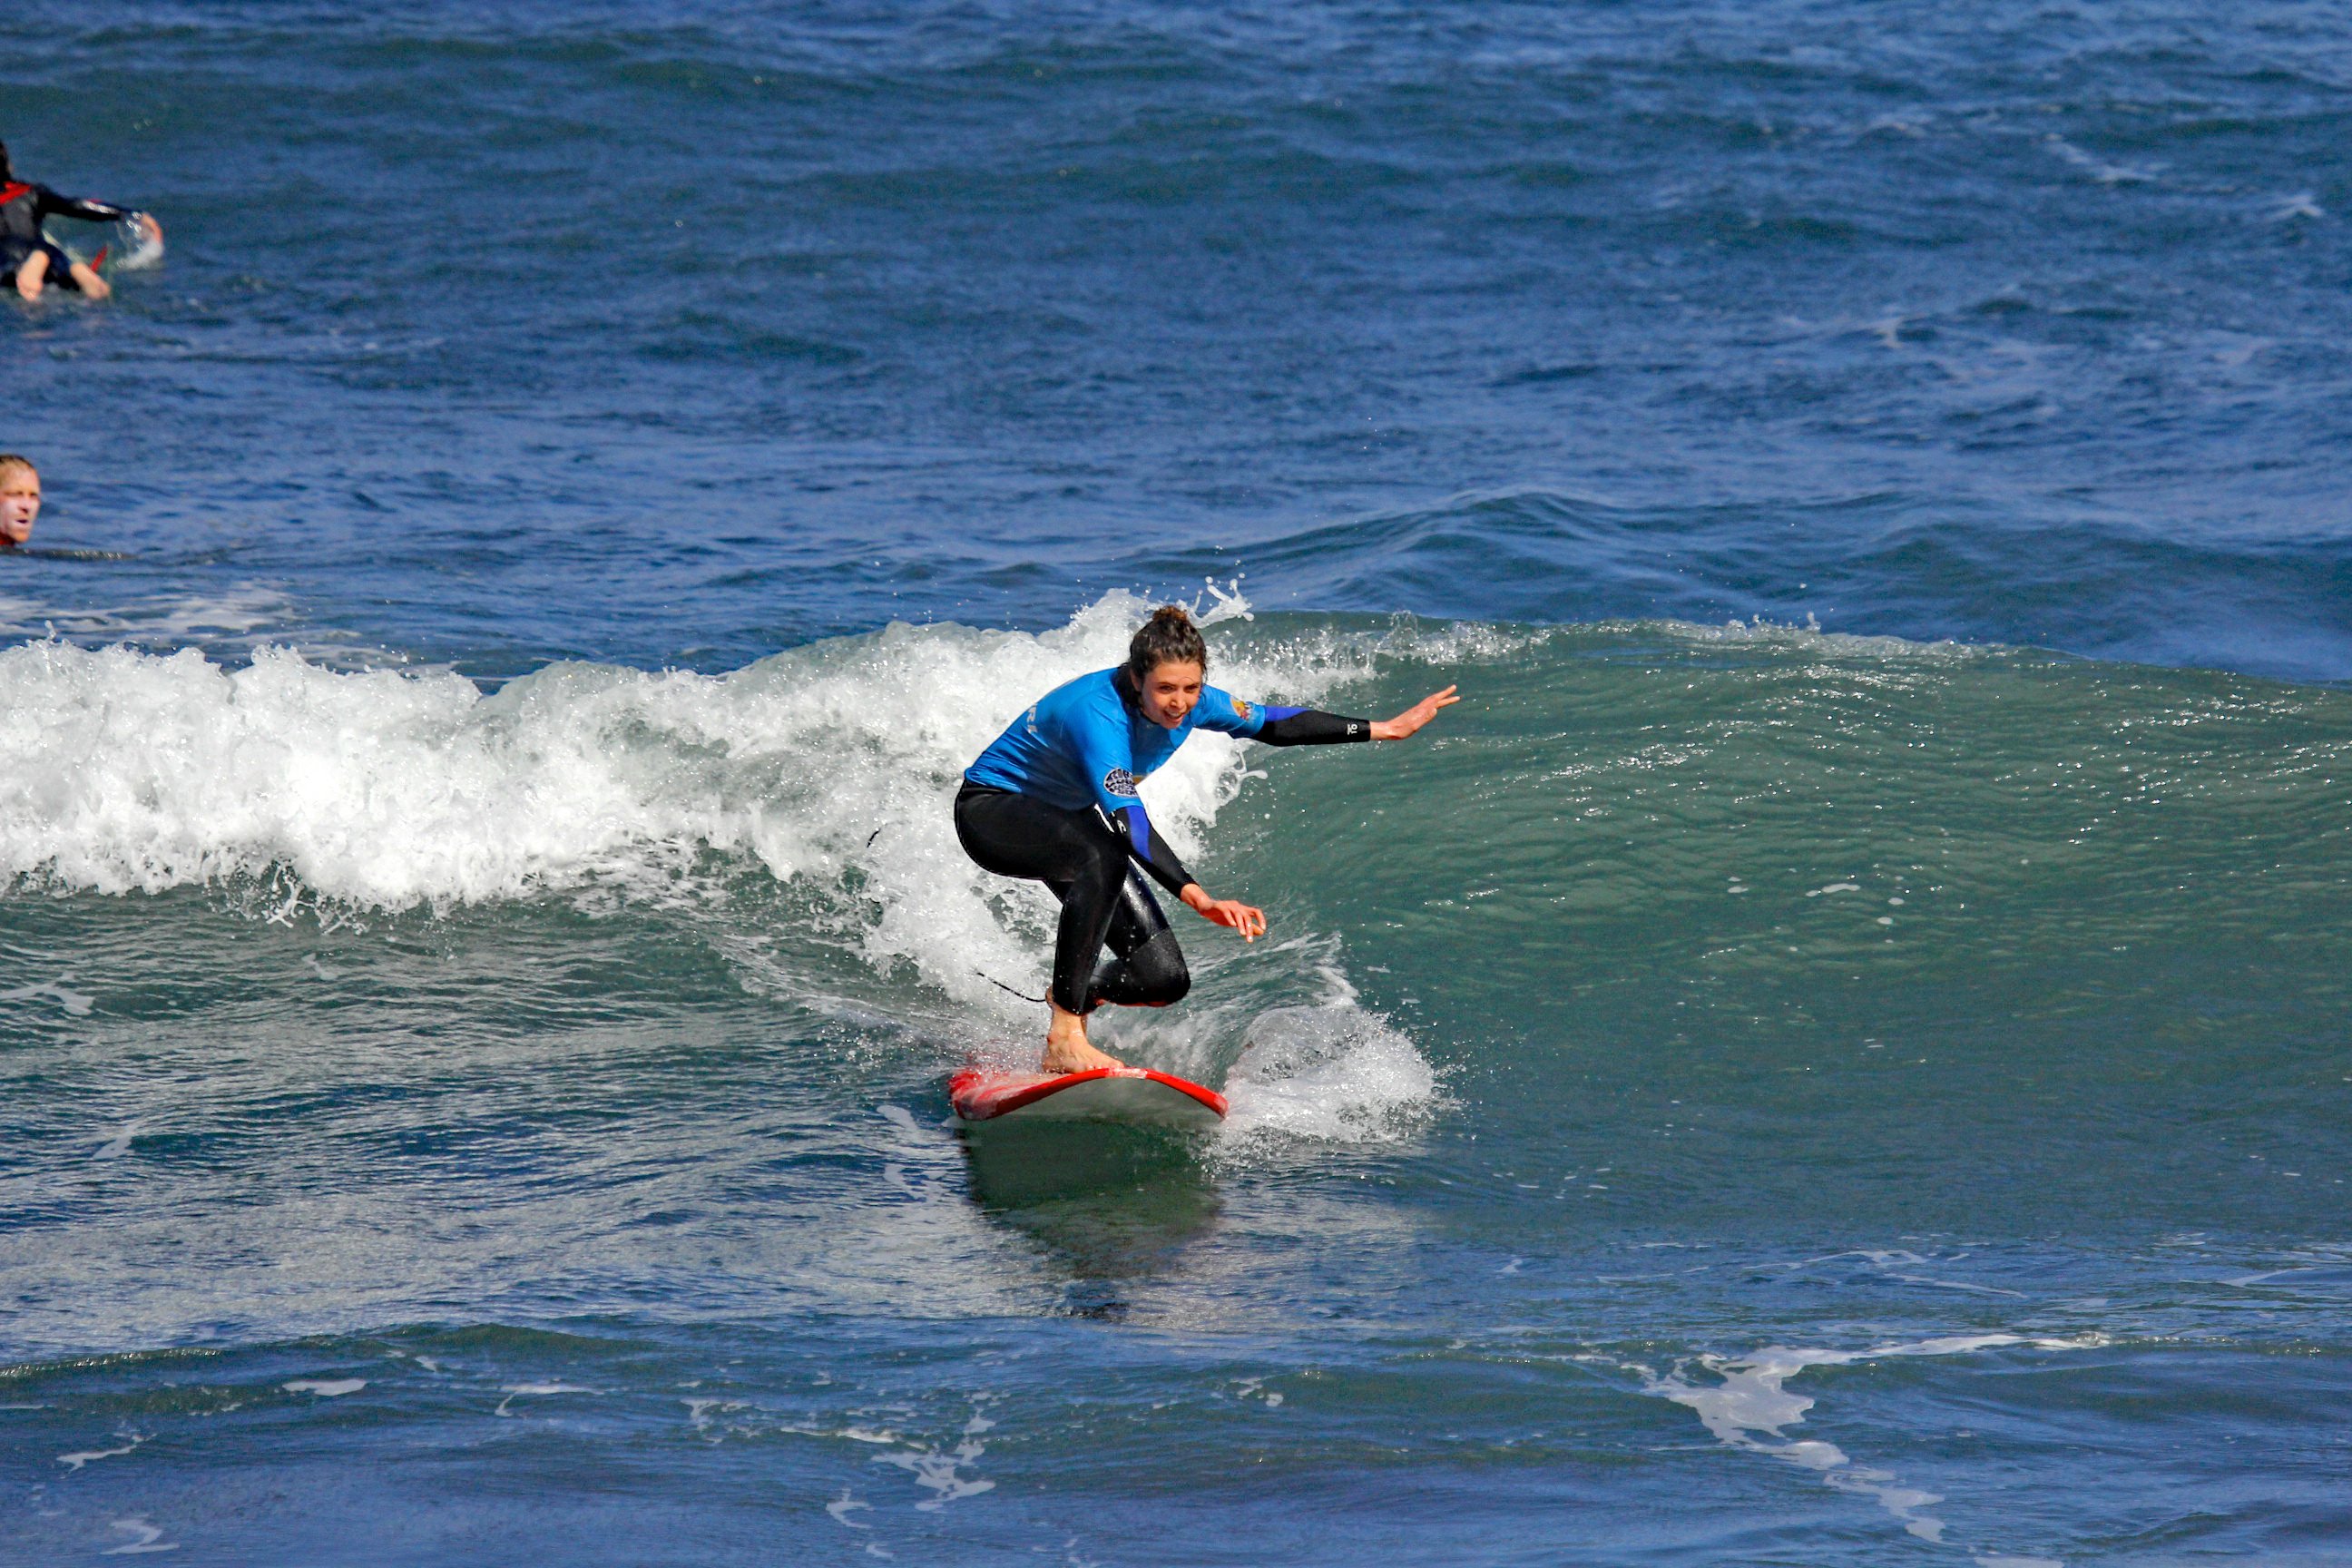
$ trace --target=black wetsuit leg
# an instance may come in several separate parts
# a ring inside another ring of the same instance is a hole
[[[50,263],[44,281],[49,286],[61,288],[68,291],[80,292],[80,283],[72,271],[72,258],[56,245],[46,242],[39,247],[48,255]]]
[[[0,236],[0,288],[13,288],[16,273],[32,254],[46,253],[50,260],[44,281],[46,286],[62,288],[69,291],[79,291],[79,283],[71,274],[71,258],[60,248],[45,239],[29,241]]]
[[[1190,989],[1189,970],[1176,938],[1140,872],[1129,868],[1111,920],[1106,939],[1112,956],[1095,970],[1089,1001],[1135,1006],[1165,1006],[1181,999]]]
[[[960,842],[976,863],[997,874],[1044,881],[1063,903],[1050,994],[1057,1006],[1083,1016],[1103,1000],[1131,1005],[1164,1005],[1181,996],[1190,978],[1174,938],[1156,903],[1129,868],[1126,844],[1090,809],[1068,810],[1016,793],[967,783],[957,795],[954,816]],[[1115,957],[1097,965],[1107,941]]]

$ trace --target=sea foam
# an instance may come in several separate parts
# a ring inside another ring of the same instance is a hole
[[[64,889],[121,893],[278,874],[318,898],[367,910],[492,901],[674,868],[704,850],[754,858],[777,878],[835,874],[853,862],[886,874],[903,852],[879,847],[889,838],[951,849],[943,805],[958,773],[1027,700],[1118,657],[1141,603],[1115,594],[1045,636],[908,626],[789,651],[720,677],[558,663],[488,694],[457,674],[331,670],[285,648],[260,647],[243,668],[215,664],[193,649],[164,656],[44,640],[0,652],[0,678],[12,694],[0,728],[0,874]],[[1236,744],[1203,735],[1150,782],[1149,797],[1181,842],[1193,838],[1238,782]],[[1289,689],[1318,683],[1315,670],[1219,669],[1246,690],[1287,675]]]

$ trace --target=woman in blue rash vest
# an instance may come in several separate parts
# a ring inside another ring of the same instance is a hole
[[[1133,637],[1125,665],[1079,678],[1053,690],[1025,711],[968,769],[953,811],[959,839],[974,862],[997,874],[1044,881],[1062,901],[1049,1002],[1053,1012],[1042,1065],[1050,1073],[1123,1065],[1088,1042],[1085,1018],[1100,1003],[1159,1006],[1176,1002],[1188,991],[1191,978],[1174,934],[1130,860],[1202,917],[1254,941],[1267,926],[1262,910],[1207,894],[1153,829],[1136,787],[1198,728],[1250,738],[1276,746],[1406,739],[1457,699],[1451,685],[1388,721],[1370,721],[1310,710],[1256,706],[1204,683],[1209,650],[1185,609],[1161,606]]]
[[[161,226],[150,216],[97,201],[61,195],[46,185],[22,182],[14,174],[5,143],[0,143],[0,268],[24,300],[37,300],[50,283],[74,289],[97,301],[108,298],[111,289],[92,266],[73,260],[46,237],[42,224],[52,216],[96,223],[136,221],[152,240],[162,238]]]

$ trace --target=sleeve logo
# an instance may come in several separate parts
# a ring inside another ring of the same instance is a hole
[[[1115,767],[1106,773],[1102,780],[1103,788],[1108,795],[1116,797],[1134,797],[1137,794],[1137,781],[1129,770]]]
[[[1245,723],[1251,721],[1254,711],[1251,703],[1245,700],[1236,698],[1233,700],[1233,705],[1239,720]]]

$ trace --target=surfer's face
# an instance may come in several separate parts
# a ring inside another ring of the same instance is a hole
[[[38,476],[27,468],[13,466],[0,471],[0,547],[12,547],[22,544],[29,538],[42,501]]]
[[[1155,665],[1139,684],[1139,704],[1146,716],[1165,728],[1174,729],[1182,724],[1201,699],[1205,672],[1200,663],[1168,661]]]

